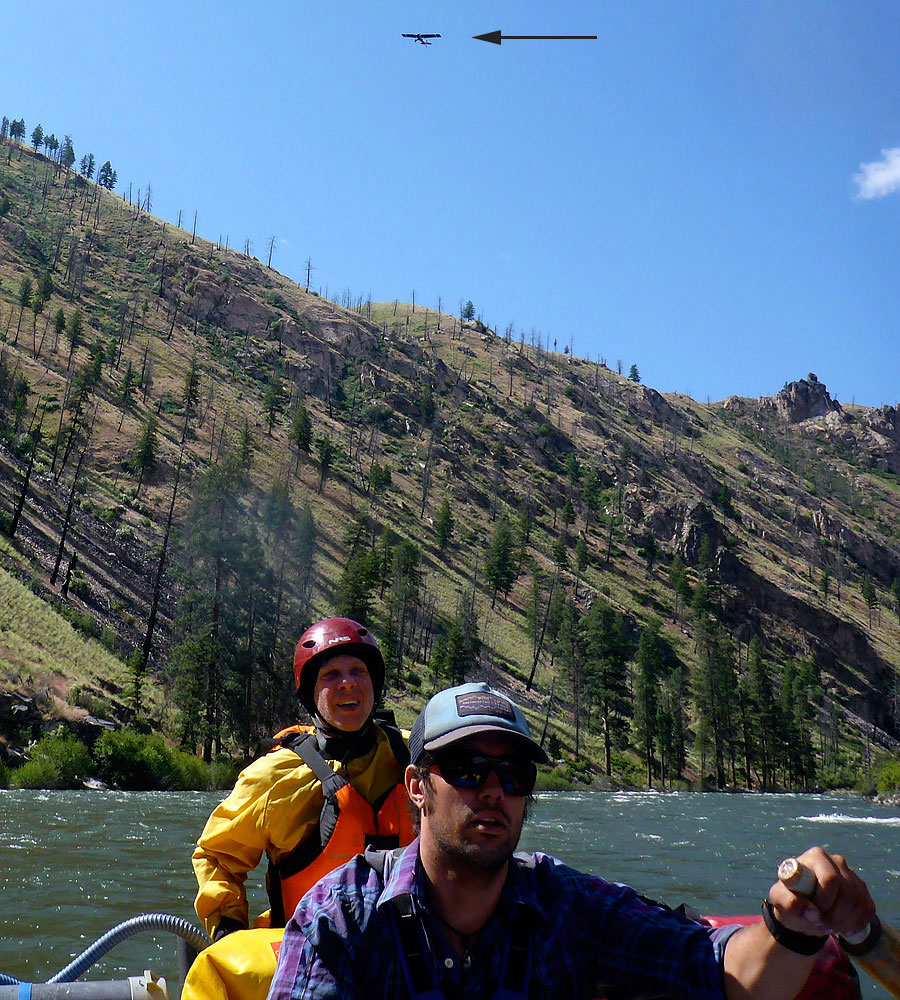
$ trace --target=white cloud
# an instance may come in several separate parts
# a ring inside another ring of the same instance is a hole
[[[900,147],[882,150],[882,159],[876,162],[860,164],[860,172],[854,175],[854,180],[858,186],[858,196],[863,199],[872,199],[886,196],[900,189]]]

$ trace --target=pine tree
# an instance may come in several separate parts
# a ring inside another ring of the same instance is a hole
[[[759,638],[754,637],[749,646],[749,678],[748,691],[750,702],[750,715],[758,741],[756,745],[758,762],[761,769],[762,790],[768,790],[775,785],[775,767],[778,759],[777,736],[779,729],[779,719],[778,708],[774,695],[769,665],[765,658]]]
[[[134,368],[130,358],[120,384],[118,398],[118,402],[123,411],[129,410],[133,402],[135,386],[138,380],[138,374]]]
[[[566,463],[566,473],[573,486],[577,486],[581,478],[581,468],[576,454],[573,452],[567,456]]]
[[[67,175],[66,184],[68,181],[68,172],[75,160],[75,154],[70,135],[66,135],[62,145],[60,159],[62,166],[66,169]]]
[[[306,619],[310,598],[311,584],[313,574],[317,536],[317,529],[311,509],[307,504],[300,508],[297,514],[295,527],[294,564],[296,568],[296,577],[299,599],[298,617],[301,621]]]
[[[317,492],[321,493],[325,482],[332,468],[336,455],[336,446],[329,436],[326,434],[316,438],[316,445],[318,456],[320,471],[318,488]]]
[[[151,413],[144,422],[128,463],[130,470],[138,475],[136,491],[139,494],[145,476],[153,471],[157,463],[157,417]]]
[[[270,379],[267,385],[263,401],[263,410],[267,420],[268,428],[267,432],[270,437],[274,425],[284,408],[284,389],[281,377],[275,373]]]
[[[56,313],[54,319],[54,351],[56,350],[61,335],[66,332],[66,322],[64,310],[60,307]]]
[[[246,475],[250,470],[252,466],[255,447],[252,431],[250,426],[249,419],[245,417],[237,439],[236,456],[237,466],[242,473]]]
[[[473,610],[462,606],[447,628],[446,635],[439,637],[436,641],[432,656],[431,665],[433,673],[448,685],[460,685],[477,669],[482,644],[478,634],[478,622]]]
[[[638,368],[636,364],[632,364],[630,369],[628,378],[632,381],[636,383],[640,383],[641,379]]]
[[[584,709],[584,642],[580,619],[573,600],[566,599],[563,606],[563,612],[556,640],[556,644],[561,668],[571,684],[573,721],[575,732],[575,757],[581,758],[581,722]]]
[[[694,676],[694,702],[704,723],[703,731],[713,752],[716,774],[717,787],[721,789],[727,786],[725,763],[727,754],[733,750],[734,720],[736,681],[733,648],[729,637],[723,634],[715,627],[707,626],[700,637],[699,661]]]
[[[117,172],[113,169],[108,159],[100,168],[98,172],[97,181],[99,185],[110,191],[114,188],[117,181]]]
[[[24,275],[21,280],[19,289],[18,302],[20,307],[20,311],[13,344],[17,344],[24,310],[30,306],[32,301],[33,289],[32,281],[29,275]]]
[[[300,452],[309,453],[312,442],[312,420],[306,407],[301,401],[293,413],[289,440],[298,448],[297,465],[299,470]]]
[[[446,547],[452,537],[455,525],[453,516],[448,499],[444,498],[437,514],[434,525],[436,537],[440,553],[443,554]]]
[[[523,562],[531,536],[532,526],[532,517],[528,504],[523,504],[519,510],[516,521],[515,533],[516,553],[516,573],[521,572]]]
[[[377,573],[373,573],[373,551],[358,552],[347,561],[340,577],[335,598],[335,614],[340,617],[344,617],[363,623],[371,620],[374,587],[377,581]]]
[[[175,683],[177,702],[182,710],[182,742],[186,747],[200,743],[205,761],[222,751],[225,738],[232,733],[245,744],[256,725],[250,709],[259,702],[254,692],[257,681],[270,672],[273,578],[254,527],[242,510],[241,491],[245,476],[233,451],[200,476],[185,522],[179,562],[179,574],[184,592],[178,623],[178,638],[170,667]]]
[[[636,672],[634,702],[634,722],[638,746],[643,750],[647,777],[648,787],[653,788],[654,768],[654,756],[657,744],[658,684],[663,668],[658,628],[653,624],[649,624],[641,633],[636,658]]]
[[[499,520],[490,541],[485,557],[485,579],[492,588],[492,600],[491,609],[495,607],[497,591],[508,594],[516,579],[515,561],[513,555],[513,540],[512,531],[508,520],[504,514]]]
[[[434,419],[436,412],[436,403],[432,387],[426,383],[422,387],[420,391],[420,408],[422,423],[425,427],[429,426]]]
[[[67,371],[69,369],[74,352],[82,344],[83,329],[81,312],[80,309],[76,309],[69,320],[66,333],[67,332],[70,348],[67,364]]]
[[[866,571],[861,582],[861,593],[868,610],[869,626],[871,630],[873,621],[873,611],[877,604],[877,592],[869,574]]]
[[[185,374],[182,395],[182,404],[184,419],[181,440],[184,441],[187,435],[190,419],[200,398],[200,369],[196,354],[191,359]]]
[[[627,718],[630,713],[630,703],[627,680],[627,664],[631,651],[624,618],[602,599],[596,599],[584,621],[587,686],[588,696],[598,709],[604,745],[605,771],[609,777],[612,773],[611,750],[622,742],[627,728]]]
[[[673,559],[668,571],[669,581],[676,595],[675,606],[675,618],[679,617],[683,606],[690,604],[693,596],[684,562],[678,554]]]

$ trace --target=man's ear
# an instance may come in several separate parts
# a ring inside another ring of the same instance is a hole
[[[417,808],[422,809],[425,799],[424,782],[419,776],[416,768],[412,765],[408,765],[405,772],[405,785],[410,799]]]

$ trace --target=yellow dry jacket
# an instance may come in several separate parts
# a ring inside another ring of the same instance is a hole
[[[191,859],[199,886],[195,904],[196,913],[211,934],[225,916],[244,926],[250,924],[245,884],[247,874],[257,867],[264,853],[275,867],[310,837],[319,837],[319,822],[325,800],[321,782],[293,750],[282,747],[257,759],[240,773],[232,793],[219,804],[209,818]],[[332,770],[339,771],[357,793],[370,805],[385,800],[396,786],[402,786],[405,766],[399,761],[384,730],[376,726],[376,743],[367,753],[341,767],[338,761],[327,761]],[[412,840],[405,830],[401,843]]]

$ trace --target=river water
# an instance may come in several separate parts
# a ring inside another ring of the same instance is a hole
[[[520,846],[526,850],[543,850],[578,868],[633,885],[647,895],[673,905],[689,901],[708,914],[756,913],[780,860],[815,843],[844,854],[867,881],[884,920],[900,927],[900,810],[873,805],[851,796],[832,796],[555,792],[538,794]],[[0,790],[0,972],[25,980],[45,981],[113,925],[138,913],[162,911],[193,919],[194,880],[189,860],[194,843],[219,793],[43,792]],[[119,978],[151,969],[177,982],[174,938],[144,934],[114,949],[86,978]],[[866,1000],[882,1000],[889,994],[873,984],[866,984]],[[250,895],[256,911],[266,908],[264,893],[258,888]]]

